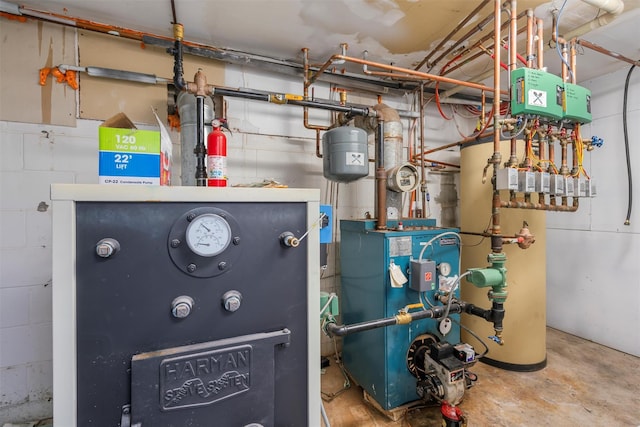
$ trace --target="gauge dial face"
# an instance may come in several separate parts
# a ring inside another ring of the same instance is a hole
[[[186,241],[189,248],[198,255],[205,257],[213,257],[223,252],[229,245],[231,241],[231,228],[227,221],[219,215],[215,214],[202,214],[191,221],[186,231]]]
[[[450,264],[446,262],[443,262],[438,265],[438,268],[440,272],[443,276],[449,276],[449,275],[451,272],[451,266]]]

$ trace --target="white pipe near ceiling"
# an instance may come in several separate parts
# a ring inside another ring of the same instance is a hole
[[[609,24],[620,14],[624,11],[624,2],[621,0],[581,0],[585,3],[603,10],[608,13],[606,13],[564,34],[563,37],[566,40],[581,36],[593,30]]]
[[[608,13],[614,15],[618,15],[623,12],[624,8],[624,2],[621,0],[581,0],[585,3],[603,10]]]

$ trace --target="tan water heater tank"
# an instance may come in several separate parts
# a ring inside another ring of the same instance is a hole
[[[493,324],[481,318],[464,314],[461,323],[485,340],[490,350],[483,360],[487,364],[513,371],[534,371],[546,367],[546,254],[545,250],[546,230],[545,212],[526,209],[513,209],[501,208],[500,223],[503,236],[518,234],[525,220],[536,242],[527,249],[521,249],[516,245],[503,245],[503,251],[507,256],[507,285],[508,297],[505,303],[505,312],[503,337],[504,345],[499,345],[486,337],[494,335]],[[486,183],[482,183],[483,170],[493,153],[493,145],[491,141],[461,147],[461,187],[460,192],[461,206],[460,211],[461,231],[482,232],[490,227],[492,196],[491,174],[492,166],[488,168]],[[488,266],[487,256],[491,251],[490,239],[486,237],[480,245],[481,236],[462,235],[462,272],[469,268]],[[463,279],[461,285],[461,298],[483,308],[491,308],[491,303],[487,297],[487,288],[480,289]],[[484,348],[472,335],[462,330],[462,341],[472,344],[480,354]],[[509,142],[502,142],[501,147],[503,161],[509,158]],[[503,199],[509,197],[507,191],[501,191]]]

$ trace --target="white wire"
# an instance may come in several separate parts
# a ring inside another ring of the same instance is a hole
[[[459,234],[455,232],[451,231],[448,231],[437,235],[427,242],[425,243],[421,243],[421,245],[425,245],[424,246],[419,255],[419,261],[421,261],[425,251],[433,242],[434,241],[444,236],[448,235],[452,235],[456,236],[458,240],[458,242],[459,246],[461,242],[461,238]]]
[[[330,295],[329,293],[329,297],[325,305],[320,311],[320,316],[322,316],[325,311],[329,306],[332,300],[336,295],[335,293],[331,293]]]

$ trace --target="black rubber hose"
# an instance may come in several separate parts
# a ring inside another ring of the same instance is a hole
[[[623,102],[623,128],[625,145],[628,180],[628,202],[627,215],[624,224],[626,225],[630,225],[630,220],[632,209],[632,176],[628,137],[627,122],[627,102],[630,77],[635,66],[634,64],[628,72],[625,83]]]

